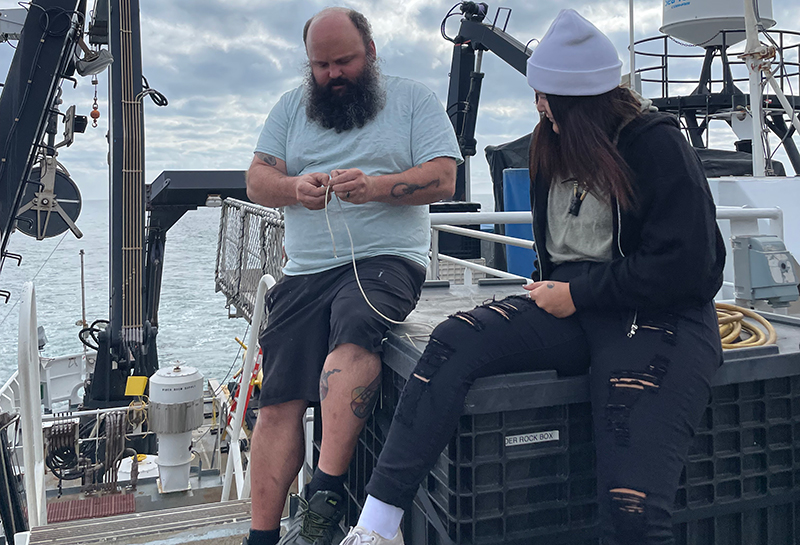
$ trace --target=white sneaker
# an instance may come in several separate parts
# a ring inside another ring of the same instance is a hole
[[[349,532],[341,542],[340,545],[404,545],[404,541],[402,536],[402,532],[399,529],[393,539],[389,539],[385,538],[374,532],[357,526],[351,528]]]

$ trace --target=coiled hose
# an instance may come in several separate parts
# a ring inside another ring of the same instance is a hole
[[[724,303],[716,303],[716,307],[723,349],[734,349],[765,345],[775,344],[777,337],[776,330],[766,319],[752,310],[735,305]],[[745,317],[753,320],[764,329],[763,330],[756,325],[745,320]],[[740,339],[743,331],[747,334],[746,338]]]

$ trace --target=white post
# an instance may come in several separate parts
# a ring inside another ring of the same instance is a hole
[[[761,66],[763,49],[759,41],[758,24],[755,14],[754,4],[755,0],[744,0],[745,27],[747,39],[745,52],[741,56],[745,61],[748,67],[750,92],[750,103],[753,127],[752,148],[753,176],[765,176],[766,161],[763,143],[763,123],[761,77]]]
[[[236,411],[232,420],[229,436],[229,449],[226,470],[224,475],[221,501],[229,501],[232,482],[235,473],[237,488],[237,499],[243,499],[249,495],[249,464],[246,472],[242,470],[239,443],[239,437],[246,412],[247,394],[254,369],[256,356],[259,350],[258,341],[261,323],[265,316],[265,298],[267,290],[276,283],[272,275],[266,274],[259,281],[256,297],[256,304],[251,322],[250,330],[237,400]]]
[[[47,522],[44,477],[44,451],[43,444],[40,369],[38,350],[38,339],[35,296],[35,290],[32,282],[26,282],[23,287],[22,301],[19,315],[18,356],[19,380],[22,392],[20,409],[21,415],[23,443],[24,479],[26,493],[29,527],[45,526]]]
[[[634,0],[629,0],[629,44],[630,84],[630,88],[641,94],[641,88],[636,84],[635,73],[635,52],[634,48],[635,44],[634,31]]]

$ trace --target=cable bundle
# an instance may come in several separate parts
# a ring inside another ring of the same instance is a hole
[[[723,349],[733,349],[775,344],[777,338],[777,334],[773,326],[764,318],[752,310],[735,305],[723,303],[716,303],[719,326]],[[754,320],[757,324],[745,321],[745,317]],[[745,339],[740,338],[743,331],[747,334]]]

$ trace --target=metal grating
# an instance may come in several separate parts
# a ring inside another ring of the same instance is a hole
[[[229,307],[235,308],[235,315],[245,317],[250,323],[255,306],[255,298],[259,280],[265,274],[270,274],[277,280],[283,276],[282,268],[286,261],[283,249],[284,233],[284,223],[282,214],[279,210],[268,208],[234,199],[226,199],[223,204],[220,225],[215,276],[216,290],[222,292],[226,295]]]
[[[204,544],[241,543],[241,536],[248,530],[250,514],[250,501],[239,501],[219,502],[142,512],[98,519],[66,522],[37,527],[31,531],[30,545],[64,545],[113,544],[124,545],[153,543],[192,544]]]
[[[135,496],[131,494],[116,494],[92,498],[71,500],[52,503],[47,504],[47,520],[48,524],[85,519],[91,519],[135,512]]]

